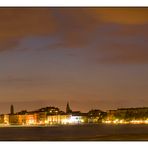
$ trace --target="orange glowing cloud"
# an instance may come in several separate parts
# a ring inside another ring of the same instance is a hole
[[[107,22],[121,24],[131,25],[138,24],[147,24],[148,22],[148,9],[146,8],[101,8],[99,9],[95,8],[97,9],[92,9],[90,12],[93,18],[98,19],[102,21],[103,22]]]

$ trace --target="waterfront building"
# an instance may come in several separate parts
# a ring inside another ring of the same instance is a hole
[[[46,114],[55,115],[60,113],[61,112],[59,108],[51,106],[43,108],[42,108],[35,111],[35,112],[39,113],[37,112],[46,112]]]
[[[25,116],[26,118],[26,124],[29,125],[34,125],[38,124],[37,119],[37,114],[35,113],[30,113]]]
[[[86,120],[86,116],[77,116],[66,114],[64,115],[51,115],[47,116],[47,122],[45,123],[52,124],[80,124],[85,122]]]
[[[96,109],[94,109],[90,110],[87,114],[88,118],[88,123],[98,123],[102,122],[102,119],[106,117],[107,114],[104,112],[100,110]]]
[[[19,124],[18,115],[14,114],[10,114],[9,117],[9,124],[14,125],[15,125]]]
[[[68,120],[68,123],[71,124],[80,124],[85,123],[83,122],[87,120],[85,118],[87,117],[83,116],[79,115],[80,116],[76,115],[78,116],[71,115]]]
[[[9,114],[4,114],[4,124],[9,124]]]
[[[66,124],[70,116],[71,115],[65,115],[67,114],[63,115],[49,115],[48,114],[46,123],[49,124]]]
[[[0,124],[4,124],[4,114],[1,114],[0,117]]]
[[[16,113],[16,114],[21,115],[23,115],[28,114],[27,110],[23,110],[21,111]]]
[[[92,123],[99,123],[102,118],[103,112],[99,110],[92,110],[87,113],[82,113],[79,111],[72,111],[68,102],[66,108],[66,113],[60,110],[59,108],[55,107],[48,107],[37,109],[39,110],[31,111],[23,110],[19,112],[15,113],[14,114],[14,109],[13,105],[11,105],[10,110],[10,114],[6,115],[0,115],[0,124],[20,125],[38,125],[63,124],[73,124]]]
[[[17,116],[18,120],[18,124],[21,125],[25,125],[26,123],[26,116],[28,115],[19,115]]]
[[[106,121],[107,120],[111,121],[114,120],[116,112],[116,110],[108,110],[107,113]]]
[[[148,117],[148,107],[143,107],[139,108],[120,108],[116,110],[111,110],[109,111],[107,116],[108,120],[114,120],[116,119],[129,121],[132,120],[146,120]]]
[[[40,124],[45,124],[45,122],[47,118],[47,113],[43,111],[42,112],[38,112],[36,113],[37,115],[37,123]]]
[[[11,115],[10,113],[9,118],[9,124],[14,125],[22,125],[26,124],[26,115],[21,115],[15,114]]]

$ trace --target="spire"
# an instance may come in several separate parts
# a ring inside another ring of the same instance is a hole
[[[72,113],[72,110],[70,109],[69,102],[67,102],[66,111],[66,113]]]
[[[10,110],[10,114],[14,114],[14,109],[13,105],[11,105]]]

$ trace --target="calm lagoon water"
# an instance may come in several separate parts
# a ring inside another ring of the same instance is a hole
[[[129,125],[131,124],[123,125],[116,125],[96,124],[91,124],[89,125],[72,125],[45,127],[0,127],[0,140],[3,141],[100,141],[125,140],[125,141],[132,140],[148,140],[148,125]]]

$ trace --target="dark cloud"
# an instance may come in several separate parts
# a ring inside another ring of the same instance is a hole
[[[148,45],[148,33],[147,35],[148,30],[145,25],[143,26],[139,26],[139,30],[136,31],[137,26],[134,28],[129,27],[125,29],[124,26],[120,26],[120,29],[121,33],[119,35],[118,31],[115,31],[111,33],[106,33],[106,39],[103,39],[96,44],[95,48],[94,53],[96,53],[96,57],[98,62],[100,63],[117,64],[148,64],[148,49],[147,51]],[[121,31],[126,30],[126,32],[123,32]],[[141,32],[139,31],[140,29],[141,31]],[[97,56],[98,54],[98,58]],[[100,56],[101,54],[101,58]]]
[[[93,36],[97,29],[101,29],[102,25],[106,25],[106,24],[110,25],[115,24],[124,26],[123,29],[119,30],[122,34],[126,32],[130,33],[128,34],[140,33],[139,28],[141,31],[142,27],[139,26],[141,25],[148,24],[148,9],[146,8],[64,8],[60,9],[56,8],[58,9],[54,9],[54,13],[56,13],[55,21],[57,22],[59,31],[59,36],[62,36],[63,40],[66,42],[68,47],[75,46],[73,47],[78,47],[84,46],[91,43],[93,40]],[[135,32],[131,27],[129,31],[129,25],[133,27],[133,26],[138,25],[138,26]]]
[[[0,50],[10,49],[11,48],[18,44],[18,41],[24,37],[39,35],[46,35],[54,32],[56,24],[54,24],[53,18],[50,9],[46,8],[0,8],[0,45]]]
[[[86,47],[87,45],[87,43],[91,43],[91,37],[98,26],[99,25],[92,17],[88,15],[87,10],[88,9],[78,8],[67,8],[63,9],[59,8],[61,9],[54,9],[53,13],[55,13],[56,14],[55,21],[57,25],[58,33],[59,34],[57,34],[60,39],[62,43],[62,46],[60,47],[69,48],[77,48]]]
[[[92,56],[94,54],[95,57],[102,54],[104,56],[98,60],[99,62],[124,63],[147,63],[147,47],[148,47],[147,43],[148,31],[147,27],[148,23],[148,8],[0,8],[0,21],[1,19],[0,28],[0,51],[4,51],[8,49],[11,49],[17,46],[22,38],[33,36],[44,36],[49,35],[57,38],[57,42],[52,44],[51,42],[48,47],[50,49],[60,49],[62,50],[66,48],[70,50],[74,48],[89,48]],[[140,43],[137,38],[134,41],[134,37],[145,40]],[[67,55],[72,55],[69,51]],[[115,25],[114,30],[111,26]],[[113,38],[115,41],[109,40]],[[120,42],[119,39],[122,41],[124,42]]]
[[[131,25],[144,24],[148,24],[148,9],[146,8],[101,8],[99,9],[95,8],[97,9],[92,9],[92,16],[96,19],[102,20],[104,22],[115,23],[120,24]]]
[[[137,63],[143,64],[148,63],[148,54],[147,50],[148,44],[147,45],[148,31],[147,27],[148,23],[148,8],[79,8],[72,8],[70,9],[55,9],[54,12],[56,15],[55,21],[57,22],[59,30],[59,35],[61,38],[61,43],[57,44],[54,44],[54,46],[50,45],[50,47],[55,49],[58,48],[90,48],[90,53],[88,50],[84,50],[89,53],[88,54],[92,55],[93,60],[96,60],[101,63],[122,64],[128,63],[133,64],[139,64]],[[102,55],[102,58],[93,58],[98,56]]]

